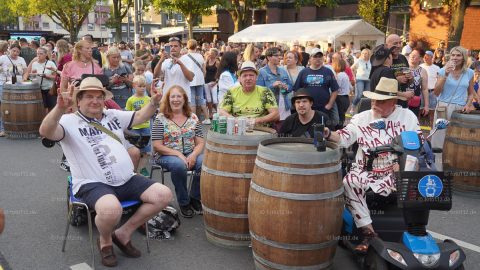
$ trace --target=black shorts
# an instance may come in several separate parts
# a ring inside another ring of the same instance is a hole
[[[79,190],[75,195],[75,197],[81,200],[88,205],[89,209],[94,209],[96,203],[101,197],[105,195],[110,194],[114,195],[120,201],[133,200],[137,200],[141,201],[140,197],[143,193],[147,189],[156,182],[153,181],[141,175],[134,175],[131,179],[124,184],[120,186],[111,186],[100,182],[90,183],[81,186]]]
[[[49,90],[42,90],[41,93],[42,93],[42,97],[44,106],[44,108],[52,109],[55,107],[57,99],[57,96],[53,96],[49,94]]]

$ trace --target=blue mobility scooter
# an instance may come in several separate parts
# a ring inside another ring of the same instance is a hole
[[[372,170],[373,161],[381,154],[388,152],[397,154],[400,171],[396,173],[396,185],[397,191],[386,197],[367,191],[367,203],[371,213],[373,227],[378,236],[370,240],[368,252],[364,253],[357,252],[355,248],[361,241],[361,231],[356,228],[351,212],[346,208],[344,209],[342,235],[340,244],[353,252],[362,267],[369,270],[404,269],[454,269],[459,270],[464,269],[463,263],[466,257],[463,251],[454,241],[446,240],[438,244],[426,230],[430,210],[448,211],[452,208],[451,180],[435,167],[435,157],[427,139],[438,129],[445,129],[448,124],[448,120],[440,119],[436,122],[435,128],[424,143],[416,132],[407,131],[394,138],[391,144],[369,149],[365,162],[366,170]],[[418,161],[418,169],[406,171],[407,156],[410,161],[414,156]],[[369,124],[373,129],[385,129],[385,121],[377,120]],[[442,152],[439,148],[434,152]]]

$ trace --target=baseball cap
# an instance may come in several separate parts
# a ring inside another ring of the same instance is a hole
[[[313,48],[311,51],[310,56],[312,57],[318,54],[321,54],[321,56],[325,56],[324,55],[321,49],[317,48]]]

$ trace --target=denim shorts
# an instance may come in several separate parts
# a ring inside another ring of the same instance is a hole
[[[437,100],[439,98],[435,95],[433,89],[431,92],[429,89],[429,110],[435,110],[435,109],[437,105]],[[423,94],[422,96],[421,94],[421,104],[420,108],[423,108],[424,106]]]
[[[131,179],[124,184],[120,186],[111,186],[101,182],[89,183],[81,186],[79,190],[75,195],[75,197],[83,201],[90,209],[94,209],[96,203],[102,196],[110,194],[114,195],[119,201],[134,200],[141,200],[140,197],[148,188],[156,182],[153,181],[141,175],[134,175]]]
[[[206,101],[204,93],[204,85],[200,85],[196,86],[191,86],[191,106],[202,106],[206,105]]]

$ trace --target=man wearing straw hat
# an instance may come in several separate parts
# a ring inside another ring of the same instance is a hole
[[[369,240],[377,235],[372,226],[372,222],[366,202],[366,191],[370,189],[377,194],[388,196],[395,188],[395,180],[393,171],[399,167],[396,163],[397,155],[388,153],[374,160],[372,171],[365,171],[364,166],[364,157],[368,148],[390,144],[394,137],[398,135],[403,131],[416,131],[421,134],[420,128],[417,117],[409,110],[397,105],[397,99],[404,100],[406,99],[398,94],[398,80],[382,77],[376,87],[374,91],[366,91],[362,94],[371,100],[371,110],[365,111],[355,115],[344,129],[332,133],[327,127],[324,134],[328,140],[338,143],[342,147],[348,147],[357,142],[359,146],[352,167],[343,180],[345,190],[346,204],[353,216],[357,227],[362,231],[365,239],[355,248],[360,252],[367,252]],[[384,119],[387,129],[372,129],[369,124],[376,119]]]
[[[104,88],[99,79],[92,77],[83,79],[78,89],[74,89],[73,85],[68,86],[69,92],[58,91],[57,105],[44,119],[40,128],[40,135],[54,141],[59,141],[65,154],[71,166],[73,193],[90,207],[96,211],[95,221],[100,236],[97,242],[100,252],[103,266],[113,266],[117,265],[116,257],[113,251],[112,242],[128,257],[140,257],[142,253],[131,244],[131,236],[134,231],[147,220],[162,210],[172,198],[172,193],[167,187],[134,173],[134,167],[125,146],[124,130],[149,120],[156,110],[163,95],[153,90],[150,104],[138,111],[104,110],[106,99],[112,98],[112,93]],[[129,220],[116,230],[115,229],[122,215],[120,200],[141,200],[143,203]],[[65,114],[71,105],[79,111],[73,113]]]

